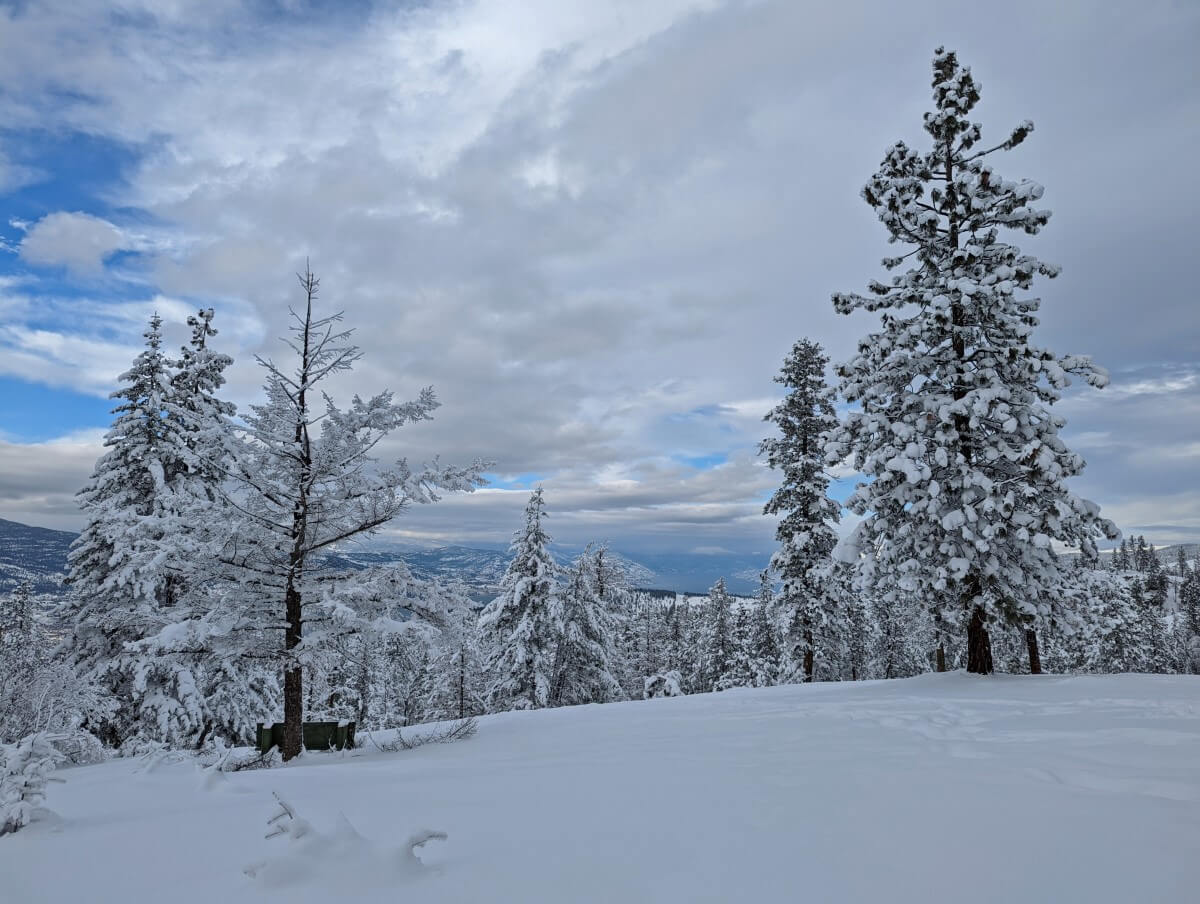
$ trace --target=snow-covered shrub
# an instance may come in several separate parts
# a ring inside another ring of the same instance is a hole
[[[361,835],[342,814],[330,832],[320,831],[298,814],[292,805],[275,793],[277,809],[268,821],[269,830],[265,837],[269,840],[279,838],[288,844],[282,854],[247,866],[243,871],[247,876],[269,887],[298,886],[322,874],[333,874],[386,886],[415,878],[426,868],[416,852],[431,840],[447,840],[446,832],[425,829],[412,834],[397,848],[381,848]]]
[[[0,774],[0,836],[15,832],[30,823],[45,800],[46,785],[57,765],[65,757],[52,745],[50,736],[43,731],[29,735],[16,743],[0,747],[3,758],[3,770]]]
[[[681,689],[681,677],[678,671],[671,670],[666,672],[646,677],[644,682],[643,699],[651,699],[663,697],[675,697],[684,695]]]
[[[83,729],[73,729],[52,735],[52,742],[55,748],[65,757],[66,761],[73,765],[86,765],[101,762],[106,758],[106,752],[101,741],[94,735]]]

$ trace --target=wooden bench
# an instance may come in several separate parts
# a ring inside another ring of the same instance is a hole
[[[322,722],[302,722],[302,741],[304,748],[308,750],[351,749],[355,748],[355,722],[322,721]],[[256,747],[261,753],[267,753],[274,746],[282,747],[284,732],[284,724],[279,722],[268,725],[257,722]]]

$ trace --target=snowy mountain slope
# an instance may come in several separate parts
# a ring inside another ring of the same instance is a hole
[[[0,593],[6,593],[25,580],[32,582],[35,593],[60,593],[65,575],[68,549],[76,534],[25,525],[0,518]]]
[[[6,902],[155,901],[167,890],[176,902],[312,902],[339,899],[438,902],[653,902],[866,901],[915,902],[966,897],[975,902],[1174,902],[1192,900],[1200,877],[1200,680],[1183,676],[975,677],[954,673],[900,681],[806,685],[484,717],[474,739],[400,753],[307,754],[295,765],[204,780],[191,762],[150,769],[129,760],[67,770],[47,802],[61,816],[0,840],[0,870]],[[267,819],[278,809],[273,790],[289,802],[308,829],[304,838],[264,840]],[[403,853],[403,842],[422,828],[449,833],[419,850],[424,868]]]
[[[424,578],[461,579],[482,591],[495,593],[512,555],[507,549],[486,549],[458,546],[428,547],[394,544],[376,546],[365,544],[337,553],[336,561],[365,566],[383,564],[402,559],[416,576]],[[659,576],[649,568],[619,553],[609,552],[611,561],[624,575],[631,587],[656,587]],[[558,564],[567,566],[581,551],[552,548],[552,555]]]

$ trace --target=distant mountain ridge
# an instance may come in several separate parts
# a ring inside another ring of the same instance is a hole
[[[769,553],[630,553],[614,548],[609,552],[631,587],[698,595],[704,593],[723,576],[731,593],[753,595],[757,589],[759,572],[768,565]],[[469,587],[472,597],[482,601],[495,592],[511,557],[505,547],[484,548],[455,545],[431,547],[416,544],[367,541],[330,554],[328,560],[335,566],[365,568],[403,560],[418,578],[460,579]],[[67,553],[76,534],[0,519],[0,593],[6,593],[25,580],[31,581],[36,594],[61,594],[67,570]],[[552,553],[559,565],[568,565],[582,550],[569,547],[552,547]],[[1168,569],[1175,565],[1179,545],[1155,548],[1155,553]],[[1195,562],[1198,544],[1182,544],[1189,562]],[[1112,552],[1103,551],[1100,558],[1106,563]]]
[[[67,570],[67,557],[70,545],[77,535],[70,532],[53,530],[0,519],[0,593],[7,593],[25,581],[31,582],[35,594],[56,594],[62,592]]]
[[[418,578],[460,579],[469,586],[472,596],[481,600],[494,593],[511,558],[506,548],[480,548],[457,545],[426,547],[415,544],[367,542],[331,553],[327,560],[334,566],[365,568],[403,560]],[[719,577],[724,577],[731,592],[749,594],[757,587],[758,573],[767,563],[766,555],[712,554],[643,554],[636,556],[612,548],[610,556],[631,587],[703,594]],[[62,594],[67,570],[67,553],[77,534],[31,526],[0,518],[0,593],[5,593],[28,579],[37,593]],[[576,548],[552,547],[552,553],[558,564],[567,565],[582,551]]]

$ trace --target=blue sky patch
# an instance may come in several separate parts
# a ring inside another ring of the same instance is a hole
[[[67,389],[51,388],[14,377],[0,376],[0,431],[7,439],[25,442],[41,442],[67,433],[90,428],[107,428],[112,421],[111,412],[117,401],[75,392]]]

